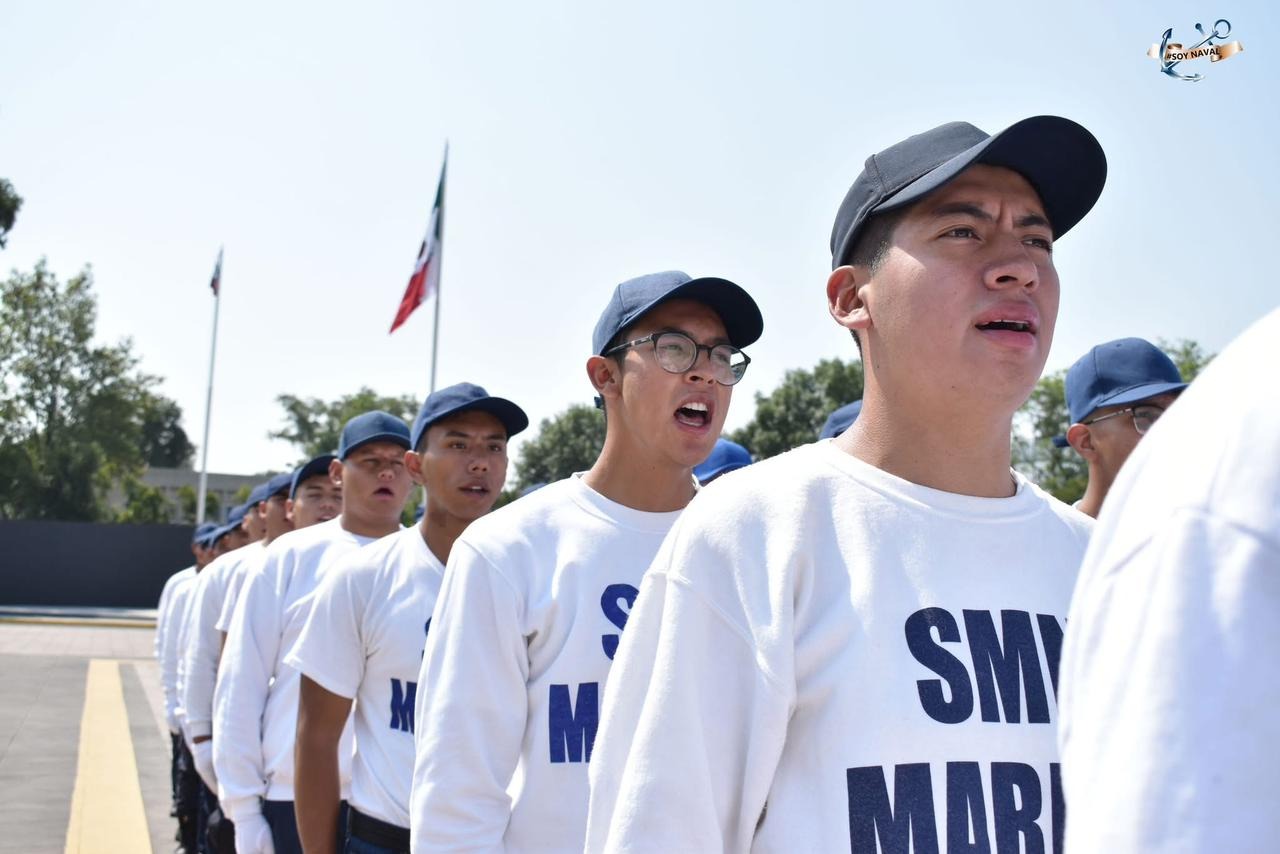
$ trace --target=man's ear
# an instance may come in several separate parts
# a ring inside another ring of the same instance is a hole
[[[295,523],[294,508],[294,500],[290,498],[285,501],[285,518],[291,523]]]
[[[827,282],[828,311],[840,326],[850,330],[865,330],[871,325],[871,319],[863,288],[870,281],[869,269],[865,267],[845,265],[833,270]]]
[[[620,366],[611,359],[596,354],[588,358],[586,369],[589,380],[599,396],[606,400],[617,399],[620,395]]]
[[[420,484],[424,484],[424,478],[422,456],[418,453],[412,450],[407,450],[404,455],[404,463],[408,472],[415,483]]]
[[[1081,423],[1075,423],[1069,428],[1066,434],[1066,438],[1071,447],[1082,457],[1088,461],[1093,462],[1098,459],[1098,452],[1092,440],[1092,433],[1088,426]]]
[[[330,461],[329,470],[329,477],[334,484],[340,487],[343,482],[344,465],[341,460],[335,459]]]

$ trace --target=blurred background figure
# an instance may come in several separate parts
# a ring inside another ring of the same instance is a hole
[[[700,485],[704,487],[717,478],[724,474],[749,465],[753,462],[750,452],[743,446],[721,437],[716,442],[711,454],[700,464],[694,467],[693,472]]]
[[[820,440],[838,437],[848,429],[857,418],[861,410],[862,400],[857,400],[836,409],[829,416],[819,432],[818,438]]]

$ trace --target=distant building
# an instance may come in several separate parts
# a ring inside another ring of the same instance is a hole
[[[183,522],[181,489],[188,486],[192,495],[198,495],[200,472],[190,469],[151,467],[146,469],[141,478],[142,483],[158,490],[170,507],[170,522]],[[237,493],[243,489],[248,490],[271,474],[240,475],[209,472],[207,476],[206,492],[217,499],[218,513],[206,513],[212,521],[222,521],[227,509],[237,502]],[[116,512],[122,511],[126,503],[124,492],[116,485],[108,496],[108,504]]]

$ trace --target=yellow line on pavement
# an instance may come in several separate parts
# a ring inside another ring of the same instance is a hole
[[[84,709],[81,724],[77,773],[65,846],[65,854],[114,854],[118,852],[139,852],[149,854],[152,850],[125,703],[118,661],[95,659],[89,662]]]

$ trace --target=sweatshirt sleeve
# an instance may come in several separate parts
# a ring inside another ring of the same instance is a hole
[[[1267,849],[1280,833],[1280,816],[1274,805],[1278,777],[1274,755],[1280,736],[1280,670],[1275,653],[1280,647],[1280,623],[1274,615],[1280,596],[1280,548],[1273,532],[1260,533],[1191,510],[1172,515],[1149,541],[1126,556],[1122,547],[1091,550],[1072,604],[1062,661],[1060,742],[1067,811],[1066,843],[1070,851],[1246,851]]]
[[[178,616],[177,604],[182,598],[176,589],[168,600],[159,631],[161,680],[164,697],[166,722],[171,732],[178,733],[180,728],[176,713],[178,705],[177,690],[177,645],[176,640]]]
[[[510,581],[463,540],[454,546],[434,611],[419,678],[416,700],[416,756],[410,807],[413,854],[438,851],[501,852],[511,809],[507,788],[520,757],[528,713],[528,643],[522,631],[523,601]]]
[[[221,804],[233,822],[260,811],[258,800],[267,790],[262,739],[262,722],[279,650],[282,625],[281,585],[276,583],[281,571],[279,557],[274,555],[245,581],[223,652],[214,693],[213,724],[213,756]]]
[[[726,616],[726,611],[682,577],[660,569],[671,542],[671,537],[644,580],[606,686],[600,729],[589,768],[591,790],[585,851],[592,852],[748,851],[763,811],[782,748],[791,705],[791,694],[763,669],[748,633]]]
[[[199,576],[193,595],[188,623],[187,646],[180,652],[185,658],[182,704],[185,711],[187,732],[192,739],[212,735],[212,711],[213,693],[220,650],[220,644],[213,624],[220,604],[218,594],[223,586],[212,572],[207,570]]]
[[[310,597],[310,606],[302,631],[285,658],[285,663],[333,694],[354,700],[363,679],[368,652],[362,630],[362,619],[367,600],[362,588],[369,582],[370,573],[358,563],[347,561],[331,568],[325,573],[316,589]]]

